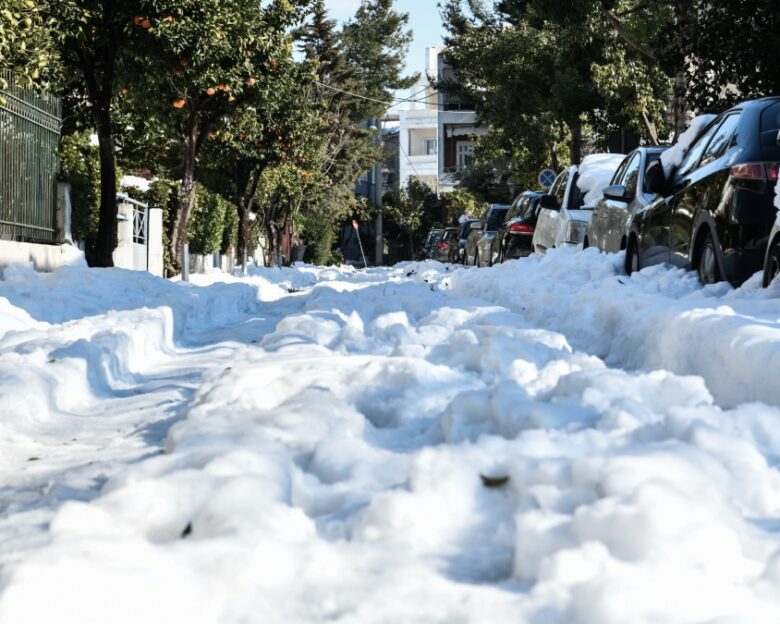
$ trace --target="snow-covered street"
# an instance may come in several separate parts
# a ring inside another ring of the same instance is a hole
[[[719,622],[778,623],[780,613],[780,280],[764,291],[759,274],[737,290],[724,283],[702,287],[695,274],[659,265],[628,277],[622,273],[623,256],[562,249],[485,269],[468,269],[430,262],[363,271],[344,268],[257,269],[251,277],[197,276],[191,285],[127,271],[69,268],[47,275],[11,266],[0,281],[0,623],[11,624],[51,622],[106,623],[510,622],[614,624]]]

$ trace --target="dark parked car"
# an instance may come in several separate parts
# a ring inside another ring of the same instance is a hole
[[[471,231],[466,244],[464,265],[491,266],[496,258],[493,255],[493,241],[500,226],[503,222],[510,206],[498,204],[491,204],[481,222],[481,228]]]
[[[697,270],[702,283],[713,283],[726,279],[736,286],[763,267],[769,234],[777,214],[773,204],[773,190],[777,181],[780,158],[780,96],[745,102],[720,115],[703,130],[691,145],[682,162],[667,180],[660,162],[652,164],[647,172],[647,190],[660,196],[638,212],[631,226],[626,252],[626,270],[630,273],[646,265],[666,262]]]
[[[480,220],[476,219],[468,219],[459,225],[457,237],[458,238],[457,247],[450,246],[450,262],[464,264],[465,254],[465,250],[468,238],[471,231],[481,226]]]
[[[648,167],[659,160],[666,148],[658,147],[640,147],[627,155],[615,173],[608,187],[604,190],[602,199],[597,202],[591,220],[587,226],[583,247],[593,246],[607,252],[615,252],[626,249],[630,224],[635,214],[650,204],[656,197],[648,188],[646,174]]]
[[[434,260],[441,262],[449,262],[450,250],[453,246],[457,248],[458,242],[457,236],[458,234],[458,228],[454,227],[445,228],[443,236],[433,247],[431,258]]]
[[[500,227],[494,240],[495,254],[498,262],[527,256],[533,253],[532,239],[540,208],[539,200],[543,193],[534,191],[526,191],[516,198],[507,214],[504,222]]]
[[[444,233],[444,229],[431,229],[428,234],[422,248],[419,253],[419,259],[424,260],[432,257],[434,247],[441,239]]]

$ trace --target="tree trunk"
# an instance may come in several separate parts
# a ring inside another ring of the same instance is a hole
[[[571,134],[571,164],[579,165],[582,159],[582,122],[578,117],[570,122],[568,124]]]
[[[276,266],[275,259],[275,248],[276,234],[273,220],[269,219],[266,225],[267,251],[267,265],[270,267]]]
[[[198,140],[198,126],[194,124],[185,142],[185,155],[183,176],[176,199],[176,214],[171,235],[171,244],[170,253],[174,266],[174,270],[178,270],[181,266],[182,260],[182,246],[187,240],[187,231],[188,223],[194,209],[196,198],[196,167]]]
[[[238,252],[242,260],[241,261],[243,264],[244,250],[247,250],[247,258],[249,254],[249,204],[244,196],[238,198],[238,214],[239,218],[238,237]]]
[[[99,147],[100,177],[100,186],[101,194],[99,212],[98,233],[93,264],[99,267],[114,267],[113,254],[117,244],[117,224],[118,208],[116,198],[117,193],[115,147],[110,114],[110,94],[107,95],[108,102],[102,100],[96,107],[94,116],[96,125]]]
[[[648,134],[648,138],[651,145],[655,146],[659,146],[659,141],[658,137],[657,128],[655,124],[651,121],[648,110],[644,109],[642,113],[642,120],[644,124]]]
[[[276,227],[276,245],[277,253],[279,261],[279,266],[284,266],[285,262],[282,253],[283,242],[287,229],[287,222],[285,221],[281,227]]]
[[[557,146],[555,142],[553,142],[550,147],[550,157],[551,169],[557,173],[559,172],[559,163]]]

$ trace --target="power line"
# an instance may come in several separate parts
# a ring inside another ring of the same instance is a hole
[[[325,84],[318,81],[313,81],[318,85],[324,88],[347,95],[361,99],[385,105],[389,108],[397,104],[406,103],[423,103],[429,106],[433,106],[439,109],[445,109],[446,112],[463,113],[469,113],[473,115],[474,111],[447,111],[443,105],[431,103],[427,99],[412,99],[414,96],[405,99],[395,98],[391,101],[381,100],[352,92]],[[422,90],[414,94],[415,96],[423,91]]]

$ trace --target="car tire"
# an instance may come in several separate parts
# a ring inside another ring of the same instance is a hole
[[[475,254],[475,261],[474,265],[478,268],[481,268],[480,254],[478,248]]]
[[[587,237],[585,237],[583,241],[583,250],[588,248],[589,246],[589,242]]]
[[[764,271],[763,285],[766,289],[772,282],[780,273],[780,242],[775,242],[770,249],[768,254]]]
[[[639,256],[637,239],[633,237],[629,241],[626,249],[625,264],[624,268],[627,275],[631,275],[635,272],[637,272],[641,269]]]
[[[698,255],[696,268],[700,281],[703,285],[716,283],[722,281],[718,264],[715,244],[711,233],[707,233]]]

